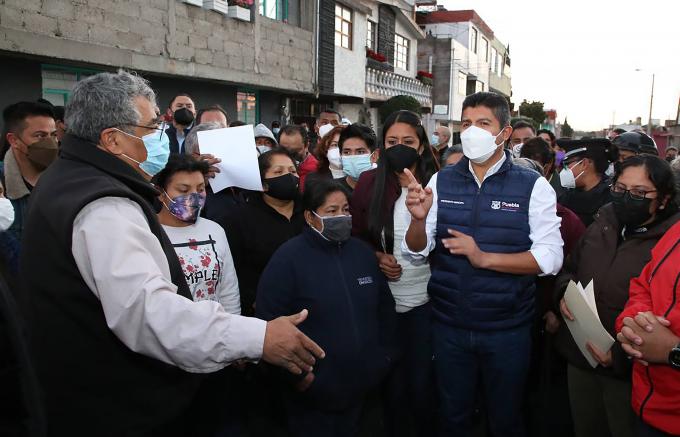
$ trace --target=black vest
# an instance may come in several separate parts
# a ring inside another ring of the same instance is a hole
[[[72,254],[72,233],[74,220],[83,207],[100,198],[112,196],[131,199],[141,207],[149,224],[149,229],[160,241],[169,264],[172,282],[178,286],[178,293],[187,298],[191,298],[176,254],[157,218],[152,206],[158,192],[127,164],[84,140],[68,135],[62,145],[61,156],[42,176],[31,197],[24,235],[20,279],[24,289],[20,298],[27,320],[34,364],[44,393],[50,435],[95,435],[102,436],[181,435],[183,417],[193,398],[200,379],[175,367],[131,351],[108,328],[100,302],[83,280]]]

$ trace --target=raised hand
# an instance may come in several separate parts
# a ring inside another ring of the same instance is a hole
[[[221,172],[217,165],[217,164],[221,162],[220,158],[216,158],[210,154],[203,154],[199,156],[199,160],[206,161],[209,165],[209,171],[206,176],[206,178],[210,179],[214,178],[216,174]]]
[[[406,174],[409,180],[408,191],[406,201],[406,205],[413,219],[418,220],[424,220],[426,219],[433,202],[433,193],[430,187],[423,188],[409,169],[404,169],[404,174]]]

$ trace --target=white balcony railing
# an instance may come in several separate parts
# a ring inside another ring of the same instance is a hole
[[[369,99],[378,100],[385,100],[398,95],[406,95],[411,96],[420,102],[423,107],[432,107],[432,87],[424,84],[416,79],[396,74],[392,72],[376,70],[371,68],[366,68],[366,94]]]

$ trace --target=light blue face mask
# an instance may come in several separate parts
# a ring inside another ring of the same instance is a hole
[[[432,146],[437,146],[439,143],[439,135],[435,134],[432,134],[430,139],[431,145]]]
[[[342,156],[342,162],[343,172],[348,176],[357,181],[363,172],[372,168],[371,158],[371,154],[365,154],[361,155]]]
[[[162,128],[141,138],[121,130],[119,131],[129,136],[139,139],[143,142],[147,152],[147,158],[144,162],[140,162],[124,154],[122,155],[139,164],[139,167],[150,176],[154,176],[164,168],[168,161],[170,153],[169,148],[169,138]]]

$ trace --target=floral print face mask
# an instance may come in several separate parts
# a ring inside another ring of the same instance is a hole
[[[195,192],[171,198],[165,191],[165,195],[170,201],[170,203],[165,205],[168,209],[170,213],[181,221],[193,224],[197,221],[200,211],[205,204],[205,193],[201,193]]]

